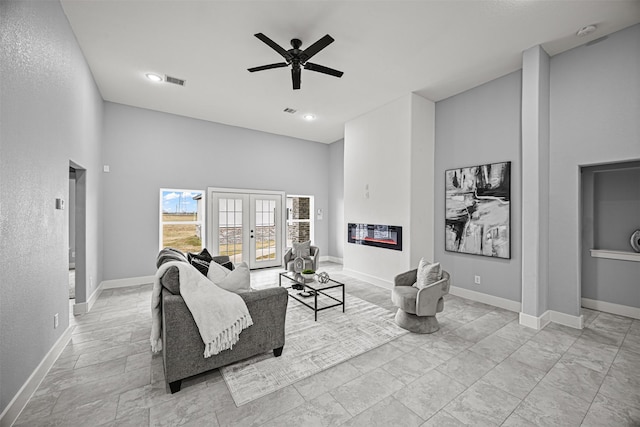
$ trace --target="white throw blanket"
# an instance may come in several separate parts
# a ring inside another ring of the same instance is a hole
[[[240,332],[253,324],[251,317],[244,301],[239,295],[225,290],[217,286],[188,263],[175,261],[165,263],[157,270],[152,291],[152,313],[151,346],[153,353],[162,350],[162,335],[161,288],[160,279],[169,267],[175,266],[179,269],[180,293],[190,311],[197,325],[205,346],[204,357],[209,357],[227,349],[231,349],[238,340]]]

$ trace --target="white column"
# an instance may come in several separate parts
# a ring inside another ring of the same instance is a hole
[[[523,52],[522,93],[522,275],[522,310],[519,323],[539,329],[549,321],[545,314],[548,309],[548,300],[549,200],[549,92],[550,58],[541,46],[535,46]]]

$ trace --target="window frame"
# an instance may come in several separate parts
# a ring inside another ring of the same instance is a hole
[[[200,230],[201,250],[206,247],[206,191],[197,189],[160,188],[159,193],[159,241],[158,245],[160,250],[164,249],[163,233],[164,229],[164,225],[200,225]],[[201,195],[201,201],[196,212],[196,217],[201,219],[194,221],[164,221],[163,216],[163,194],[164,192],[186,193],[184,192],[197,193]]]
[[[315,236],[315,217],[314,196],[312,195],[286,194],[285,203],[286,212],[285,215],[285,235],[288,239],[285,239],[285,250],[293,246],[288,245],[289,226],[295,223],[302,223],[309,222],[309,237],[312,245],[314,244]],[[305,198],[309,199],[309,219],[296,219],[290,218],[290,214],[288,206],[288,200],[296,198]]]

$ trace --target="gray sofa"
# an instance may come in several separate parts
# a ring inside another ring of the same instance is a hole
[[[170,267],[159,280],[162,285],[162,337],[165,378],[172,393],[179,391],[183,379],[248,358],[261,353],[272,351],[276,357],[281,355],[285,341],[285,320],[288,297],[287,291],[281,287],[268,288],[239,294],[245,302],[254,324],[241,332],[238,342],[230,349],[208,358],[204,358],[204,344],[191,314],[179,292],[179,273],[177,267]],[[166,248],[159,252],[157,260],[157,267],[169,261],[188,262],[186,256],[178,250]],[[214,261],[222,264],[229,261],[229,257],[214,257]]]

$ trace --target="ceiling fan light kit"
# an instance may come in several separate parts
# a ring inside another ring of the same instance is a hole
[[[292,49],[286,50],[262,33],[257,33],[255,36],[269,46],[284,58],[286,62],[281,62],[250,68],[247,71],[252,72],[261,71],[276,68],[291,66],[292,85],[294,90],[300,89],[301,83],[301,69],[304,69],[338,77],[342,76],[344,72],[320,65],[308,62],[312,57],[332,43],[335,40],[328,34],[323,37],[304,50],[301,50],[302,40],[295,38],[291,40]]]

